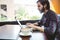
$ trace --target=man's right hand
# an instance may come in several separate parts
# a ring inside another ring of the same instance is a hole
[[[36,22],[32,24],[37,25],[39,24]]]

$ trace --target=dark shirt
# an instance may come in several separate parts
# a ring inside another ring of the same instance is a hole
[[[52,10],[48,10],[48,11],[45,15],[44,13],[42,19],[38,22],[39,26],[44,26],[44,32],[46,35],[48,39],[48,40],[53,40],[54,39],[53,36],[54,38],[54,34],[56,30],[57,24],[57,16]],[[52,39],[52,38],[53,38],[53,39]]]

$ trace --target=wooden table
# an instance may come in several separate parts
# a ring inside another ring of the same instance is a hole
[[[14,39],[21,40],[22,40],[22,38],[17,36],[19,35],[18,34],[20,30],[20,26],[18,25],[3,25],[5,26],[0,26],[0,39],[6,39],[4,40],[10,39],[8,40],[12,39],[16,40]],[[44,34],[40,32],[33,32],[31,36],[32,37],[23,37],[23,39],[24,40],[45,40]]]
[[[20,40],[46,40],[46,37],[45,39],[44,33],[38,32],[33,32],[31,36],[19,36]]]

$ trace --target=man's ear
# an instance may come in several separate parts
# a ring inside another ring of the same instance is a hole
[[[45,3],[44,8],[45,10],[47,6],[47,5]]]

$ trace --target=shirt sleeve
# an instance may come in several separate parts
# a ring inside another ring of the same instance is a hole
[[[44,14],[42,18],[42,19],[38,21],[38,26],[42,27],[40,26],[44,25],[43,21],[44,23],[44,17],[45,19]]]
[[[44,32],[50,34],[51,35],[55,33],[56,27],[57,26],[55,21],[50,21],[49,27],[44,27]]]
[[[43,21],[41,20],[39,21],[38,22],[38,26],[42,27],[41,26],[43,25]]]

